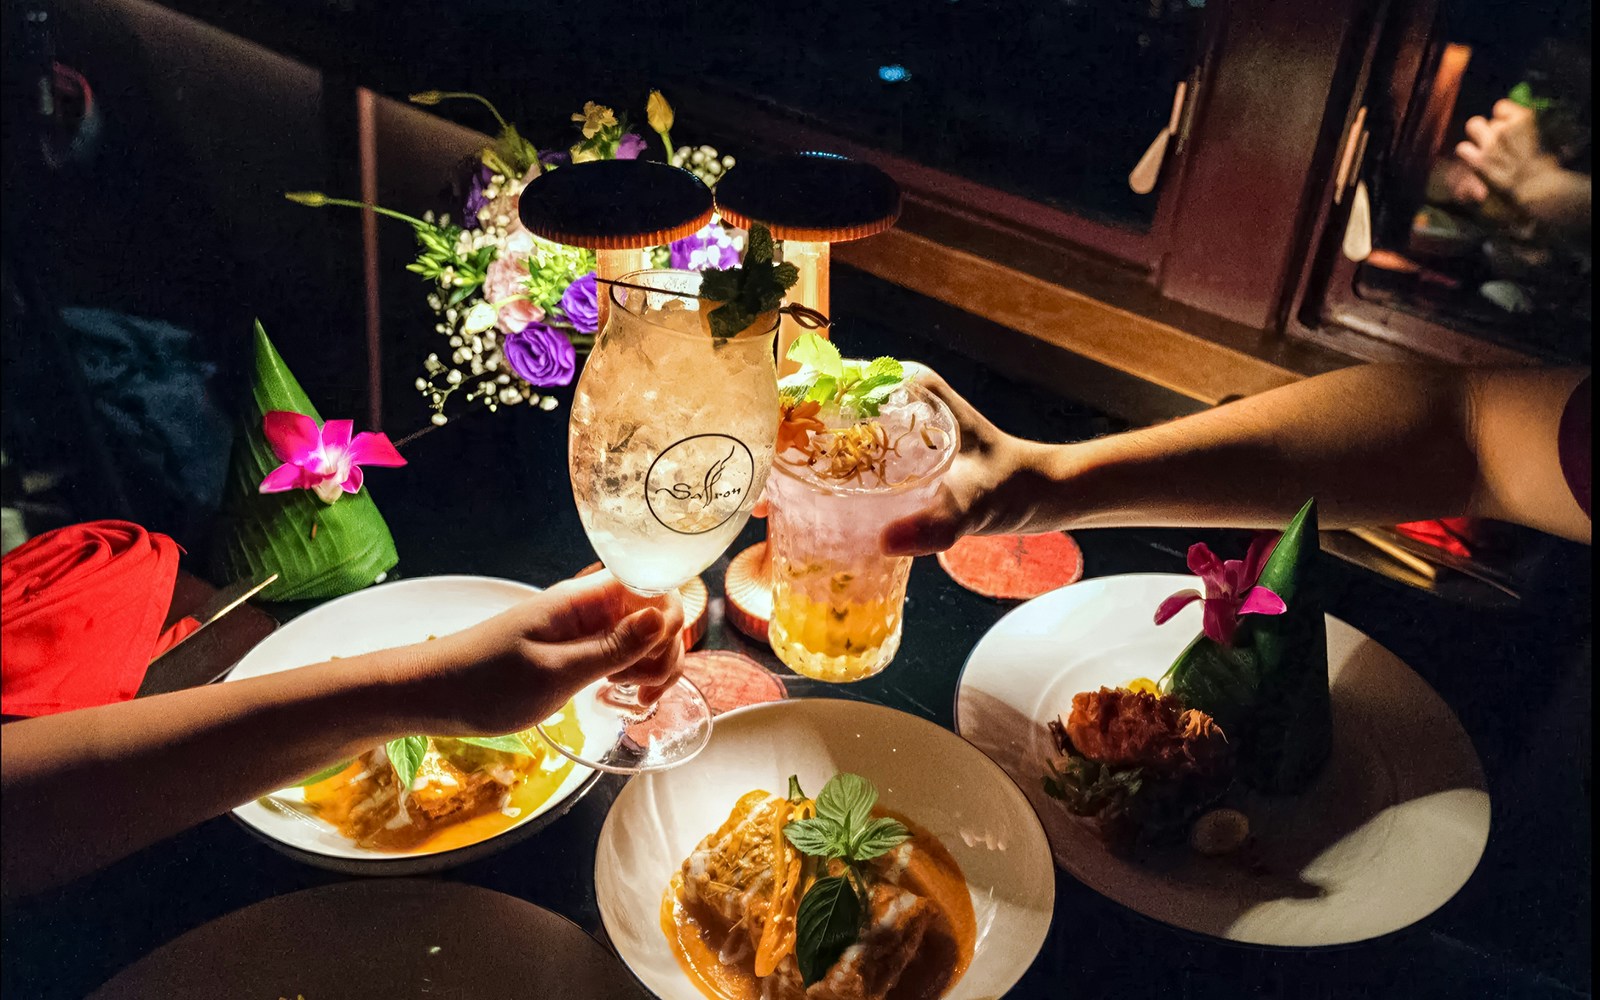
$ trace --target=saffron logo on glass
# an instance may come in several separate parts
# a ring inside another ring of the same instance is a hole
[[[749,448],[737,438],[720,434],[701,434],[682,439],[667,448],[653,461],[646,478],[646,498],[651,513],[663,526],[676,533],[693,535],[708,532],[724,524],[744,506],[749,496],[754,475],[754,460]]]

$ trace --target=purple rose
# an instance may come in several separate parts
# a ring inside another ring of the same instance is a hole
[[[485,192],[494,172],[488,167],[480,164],[471,176],[469,189],[464,206],[462,227],[468,230],[475,230],[480,227],[478,213],[490,203]]]
[[[576,354],[572,344],[561,332],[543,323],[531,323],[518,332],[505,335],[502,346],[502,353],[508,365],[516,375],[533,387],[545,388],[571,384],[575,373]]]
[[[646,142],[639,134],[627,133],[622,136],[618,143],[615,154],[615,159],[630,160],[638,158],[646,149]]]
[[[586,334],[597,333],[599,312],[596,276],[592,271],[570,284],[560,299],[559,307],[566,317],[579,332]]]
[[[708,267],[722,269],[738,266],[741,258],[740,253],[727,230],[716,224],[709,224],[700,230],[669,245],[670,266],[675,269],[692,270],[702,270]]]

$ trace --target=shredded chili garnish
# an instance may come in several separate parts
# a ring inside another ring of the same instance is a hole
[[[890,456],[898,456],[901,443],[918,430],[914,414],[911,425],[892,441],[880,422],[871,420],[846,428],[811,433],[806,446],[800,449],[806,454],[805,464],[818,478],[841,482],[864,481],[867,476],[875,475],[880,484],[887,482],[887,464]],[[936,447],[924,429],[920,434],[928,447]]]

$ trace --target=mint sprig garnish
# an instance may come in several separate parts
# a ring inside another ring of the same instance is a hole
[[[803,854],[826,860],[839,859],[845,863],[844,875],[821,878],[805,894],[797,911],[796,959],[806,986],[822,978],[846,948],[856,940],[870,907],[863,862],[879,857],[909,839],[910,831],[897,820],[871,815],[879,793],[871,783],[858,775],[842,773],[835,775],[821,790],[816,798],[817,817],[788,823],[783,830],[785,838]],[[798,790],[798,783],[791,777],[790,792]]]
[[[769,229],[756,222],[749,230],[746,251],[741,265],[726,269],[708,268],[702,271],[701,297],[722,303],[708,315],[711,331],[716,340],[725,340],[743,331],[761,315],[779,308],[787,291],[798,281],[798,269],[791,263],[773,263],[775,243]]]
[[[867,417],[877,417],[883,403],[906,379],[905,367],[894,358],[883,356],[864,364],[845,361],[832,343],[814,333],[808,333],[796,338],[786,357],[806,367],[801,379],[784,387],[783,394],[795,401],[815,401],[826,405],[837,403],[841,409],[850,410]]]

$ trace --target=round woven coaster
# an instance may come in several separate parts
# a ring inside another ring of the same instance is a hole
[[[683,660],[684,674],[703,694],[715,715],[748,705],[786,699],[787,690],[781,679],[744,654],[727,650],[706,650],[687,654]]]
[[[769,624],[773,608],[772,588],[766,541],[743,550],[731,561],[725,577],[724,586],[726,597],[725,618],[741,632],[755,640],[765,643],[769,638]]]
[[[961,539],[950,549],[937,555],[939,563],[957,583],[969,590],[990,598],[1023,600],[1030,599],[1080,580],[1083,570],[1082,552],[1071,536],[1061,531],[1034,535],[967,536]]]
[[[678,588],[677,593],[683,607],[685,624],[682,633],[685,649],[691,649],[704,638],[709,624],[709,601],[708,590],[703,580],[697,576]],[[585,576],[603,569],[603,563],[596,562],[579,571],[575,576]]]

